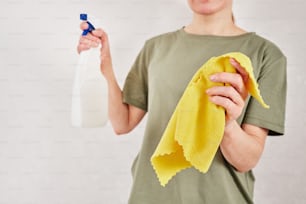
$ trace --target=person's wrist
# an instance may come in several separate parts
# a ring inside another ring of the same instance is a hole
[[[237,126],[238,125],[236,120],[232,120],[227,122],[226,123],[224,130],[224,135],[231,135],[231,133],[235,131],[235,129]]]
[[[106,80],[109,84],[115,82],[116,80],[115,75],[111,67],[110,69],[109,69],[103,73],[103,77],[104,76]]]

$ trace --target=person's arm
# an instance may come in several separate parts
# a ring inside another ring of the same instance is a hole
[[[100,28],[89,33],[85,36],[81,36],[77,49],[79,53],[92,47],[97,47],[101,42],[101,63],[100,67],[101,71],[107,82],[108,86],[108,110],[109,118],[111,122],[113,128],[116,134],[125,134],[131,131],[141,120],[144,116],[146,112],[143,110],[128,104],[123,103],[122,91],[117,82],[113,69],[111,56],[108,37],[106,33]],[[83,30],[88,28],[88,24],[86,22],[82,22],[80,27]]]
[[[244,101],[248,95],[247,91],[244,84],[248,79],[248,75],[235,60],[231,60],[232,65],[237,69],[238,73],[219,73],[211,76],[211,80],[217,82],[228,83],[232,86],[219,86],[213,87],[207,90],[207,94],[209,95],[212,102],[225,108],[226,112],[226,124],[224,133],[220,148],[223,155],[228,162],[240,172],[245,172],[251,170],[258,162],[262,154],[264,148],[266,136],[267,136],[268,132],[267,130],[253,125],[247,124],[240,125],[235,121],[240,115],[245,105]]]
[[[255,167],[259,160],[261,156],[264,149],[265,141],[268,132],[267,130],[253,125],[247,124],[243,124],[242,127],[235,121],[230,125],[226,125],[225,131],[220,147],[222,153],[226,160],[240,172],[245,172],[250,170]]]
[[[105,77],[107,81],[108,85],[108,95],[109,117],[113,127],[115,133],[119,135],[128,133],[129,132],[139,123],[144,116],[146,112],[143,110],[134,106],[127,104],[123,103],[123,97],[122,90],[121,90],[113,73],[105,73]],[[113,70],[111,69],[107,69],[108,71]]]

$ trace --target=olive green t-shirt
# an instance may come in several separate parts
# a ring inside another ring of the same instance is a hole
[[[247,99],[245,108],[238,122],[251,124],[268,129],[270,135],[282,135],[284,131],[285,103],[286,93],[286,58],[274,44],[252,32],[236,36],[221,36],[197,35],[186,33],[183,28],[173,32],[167,33],[148,40],[139,54],[126,79],[123,90],[124,102],[147,111],[147,121],[142,146],[132,166],[133,183],[129,200],[129,204],[238,204],[253,203],[254,177],[252,171],[244,173],[238,173],[224,158],[219,149],[208,172],[204,174],[192,168],[181,171],[163,188],[159,183],[150,161],[151,157],[160,140],[162,135],[173,112],[188,83],[199,68],[209,59],[214,56],[218,56],[230,52],[241,52],[245,54],[251,59],[254,70],[254,74],[258,82],[261,93],[266,103],[270,105],[270,109],[264,109],[257,101],[252,98]]]

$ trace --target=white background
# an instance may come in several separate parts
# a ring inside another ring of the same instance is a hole
[[[96,129],[79,129],[70,127],[70,118],[71,92],[75,67],[78,57],[76,47],[80,33],[79,26],[79,13],[86,12],[101,19],[101,26],[109,33],[115,71],[121,85],[129,69],[145,40],[155,35],[178,29],[190,22],[191,13],[186,0],[157,0],[153,1],[137,0],[28,0],[1,0],[0,5],[0,167],[0,204],[126,204],[131,184],[130,167],[141,143],[144,123],[129,135],[118,137],[113,133],[110,125]],[[284,137],[269,137],[263,157],[255,171],[256,179],[255,201],[260,204],[297,204],[306,203],[306,181],[305,177],[306,167],[305,135],[306,127],[305,116],[306,82],[305,61],[306,40],[306,2],[302,0],[255,0],[235,0],[234,11],[237,24],[249,31],[254,31],[276,43],[283,51],[288,59],[288,92],[286,126],[286,133]]]

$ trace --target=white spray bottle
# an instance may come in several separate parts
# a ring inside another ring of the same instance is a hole
[[[100,127],[104,126],[107,122],[108,118],[107,101],[108,101],[107,90],[107,86],[106,82],[101,73],[100,68],[100,45],[99,47],[90,49],[86,51],[82,51],[77,65],[73,87],[72,96],[72,103],[71,118],[72,126],[77,127],[89,128]],[[93,25],[87,20],[87,14],[81,14],[80,17],[81,20],[87,21],[89,28],[83,31],[82,35],[86,35],[95,29]]]

